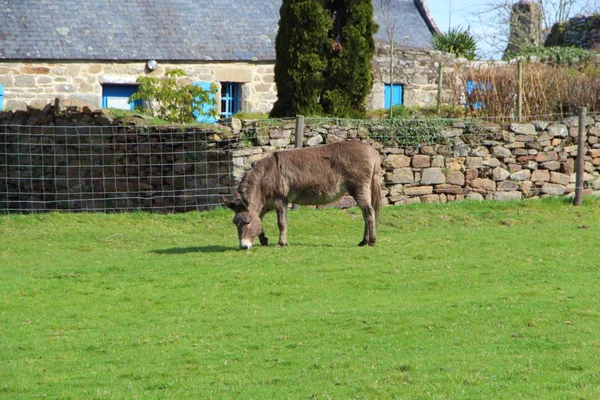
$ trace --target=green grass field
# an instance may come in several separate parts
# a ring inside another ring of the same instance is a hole
[[[255,247],[250,252],[239,251],[231,213],[225,210],[175,215],[143,214],[44,214],[0,216],[0,399],[579,399],[600,399],[600,200],[586,199],[583,207],[574,207],[562,200],[527,201],[519,203],[475,202],[385,208],[380,216],[377,248],[356,247],[362,236],[363,223],[359,210],[305,209],[289,213],[289,247]],[[273,244],[277,239],[275,216],[266,216],[266,231]]]

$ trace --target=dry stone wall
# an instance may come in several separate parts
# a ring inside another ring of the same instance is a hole
[[[18,111],[0,114],[0,210],[113,210],[144,209],[158,211],[185,211],[208,208],[219,204],[219,196],[230,193],[253,162],[271,152],[294,147],[295,137],[295,121],[237,121],[212,127],[141,127],[129,124],[144,121],[116,121],[102,111],[67,107],[59,112],[51,107],[47,110]],[[466,200],[518,200],[535,197],[571,195],[575,190],[576,139],[579,121],[576,116],[559,121],[506,124],[473,123],[457,120],[442,130],[437,142],[412,146],[391,146],[379,137],[380,129],[373,125],[365,126],[306,120],[304,146],[311,147],[342,140],[363,140],[377,148],[381,155],[385,203],[397,205],[415,202],[434,203]],[[600,114],[585,118],[584,182],[586,193],[600,196]],[[352,206],[354,201],[345,197],[340,206]]]
[[[378,141],[376,135],[364,128],[343,127],[321,124],[307,124],[304,146],[314,146],[341,140],[365,140],[380,150],[383,173],[382,179],[385,184],[385,204],[403,204],[415,202],[436,203],[468,199],[477,200],[518,200],[534,197],[572,195],[575,190],[575,162],[577,151],[578,117],[572,117],[561,121],[551,122],[514,123],[509,125],[489,124],[479,125],[476,134],[463,122],[459,121],[442,131],[441,140],[445,144],[431,144],[403,147],[387,147]],[[268,153],[283,148],[292,148],[294,140],[294,125],[290,123],[279,127],[273,125],[267,128],[245,127],[247,136],[256,138],[257,145],[232,151],[234,178],[238,181],[250,164]],[[584,182],[586,193],[600,195],[600,116],[585,118],[586,145]]]

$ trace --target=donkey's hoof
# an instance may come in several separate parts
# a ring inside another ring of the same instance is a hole
[[[284,247],[290,245],[286,242],[279,242],[277,245],[277,247]]]
[[[260,244],[263,246],[267,246],[268,244],[268,238],[263,236],[264,237],[259,237]]]
[[[375,241],[369,241],[363,240],[357,245],[360,246],[364,246],[369,245],[367,246],[374,247],[375,245]]]

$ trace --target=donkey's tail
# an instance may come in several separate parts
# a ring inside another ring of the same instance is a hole
[[[371,181],[371,204],[375,212],[376,219],[378,216],[380,211],[381,205],[381,191],[382,193],[381,184],[380,169],[377,164],[373,170]]]

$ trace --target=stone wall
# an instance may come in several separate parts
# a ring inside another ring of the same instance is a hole
[[[172,212],[207,208],[219,204],[219,195],[230,193],[253,162],[273,151],[294,147],[296,121],[232,121],[230,125],[215,125],[210,128],[118,126],[117,123],[143,123],[143,121],[113,121],[103,111],[66,107],[63,111],[48,107],[44,110],[0,113],[0,210],[114,210],[141,209]],[[304,145],[310,147],[342,140],[363,140],[378,149],[382,160],[385,204],[423,203],[471,200],[515,200],[544,196],[565,196],[575,192],[575,162],[577,150],[578,117],[572,117],[560,121],[548,122],[541,121],[503,125],[456,120],[444,127],[435,143],[412,146],[390,145],[377,123],[361,125],[347,121],[343,124],[306,119]],[[585,118],[585,167],[584,186],[587,193],[600,195],[600,114]],[[41,126],[25,126],[22,122],[35,120]],[[354,203],[346,197],[341,204],[349,206]],[[70,126],[56,126],[64,122]]]
[[[567,22],[564,33],[564,46],[574,46],[588,49],[593,51],[600,52],[600,14],[596,14],[589,16],[577,16],[572,18]]]
[[[102,84],[135,84],[137,76],[162,76],[166,69],[181,68],[187,72],[187,81],[232,82],[242,83],[242,111],[264,113],[269,112],[276,97],[276,90],[274,79],[273,65],[261,63],[238,63],[234,64],[218,63],[174,63],[160,62],[154,71],[148,71],[144,62],[51,62],[29,63],[0,61],[0,82],[4,87],[4,109],[13,110],[24,110],[28,107],[42,108],[57,97],[89,104],[92,109],[102,107]]]
[[[378,127],[373,129],[308,123],[305,128],[305,146],[313,146],[347,139],[368,141],[381,152],[385,187],[385,203],[392,204],[444,202],[468,199],[477,200],[518,200],[535,197],[571,195],[575,190],[575,162],[577,151],[576,140],[578,129],[578,117],[572,117],[556,122],[513,123],[508,125],[486,124],[473,126],[459,120],[442,132],[441,140],[444,144],[396,147],[387,147],[377,140]],[[294,140],[294,123],[281,126],[258,127],[248,126],[243,128],[247,136],[254,137],[256,145],[232,151],[233,172],[235,180],[239,180],[251,163],[274,150],[292,147]],[[584,184],[587,193],[600,194],[600,114],[585,120],[586,143]]]

